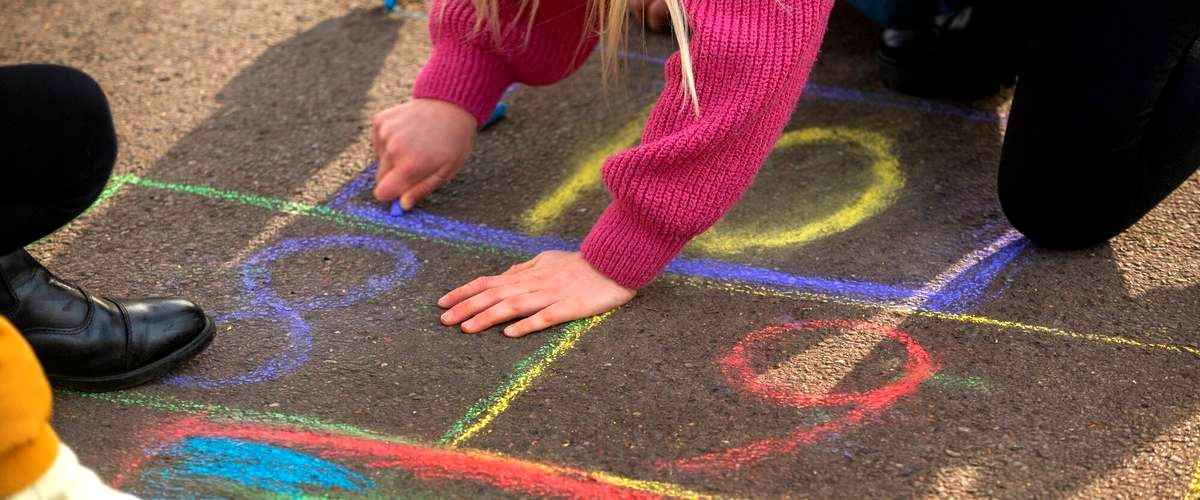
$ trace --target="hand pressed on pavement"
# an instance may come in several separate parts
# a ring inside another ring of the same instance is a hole
[[[481,277],[455,289],[438,300],[438,306],[449,309],[440,317],[444,325],[460,325],[464,333],[477,333],[504,322],[520,318],[524,318],[504,328],[504,335],[511,337],[519,337],[566,322],[607,312],[631,300],[637,291],[623,287],[597,271],[578,252],[546,251],[531,260],[513,266],[501,275]]]

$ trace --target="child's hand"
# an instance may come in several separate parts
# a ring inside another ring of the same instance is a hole
[[[372,142],[379,159],[374,196],[381,201],[389,202],[399,198],[403,210],[409,210],[435,189],[453,177],[461,167],[471,150],[476,130],[476,119],[465,110],[451,103],[429,99],[416,99],[388,109],[374,116],[372,120]]]
[[[511,337],[518,337],[562,323],[603,313],[624,304],[633,298],[637,291],[623,287],[597,271],[577,252],[547,251],[526,262],[514,265],[502,275],[481,277],[448,293],[437,301],[440,307],[449,309],[440,317],[444,325],[461,324],[462,332],[477,333],[500,323],[518,318],[526,318],[504,328],[504,335]]]

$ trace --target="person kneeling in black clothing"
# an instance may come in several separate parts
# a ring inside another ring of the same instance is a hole
[[[854,6],[885,28],[879,55],[881,83],[901,93],[938,98],[980,98],[996,92],[1003,86],[1016,84],[1001,153],[997,184],[1000,206],[1011,224],[1038,246],[1069,250],[1098,245],[1127,230],[1189,178],[1200,166],[1200,1],[1151,1],[1099,0],[1085,3],[984,0],[848,0]],[[631,9],[652,29],[666,27],[670,16],[662,0],[630,0]]]
[[[164,298],[127,300],[99,297],[50,273],[23,248],[54,231],[84,212],[100,196],[113,169],[117,150],[116,134],[107,100],[99,85],[87,75],[72,68],[49,65],[0,66],[0,164],[5,169],[0,187],[0,212],[6,220],[0,223],[0,315],[8,318],[20,330],[34,350],[52,385],[90,391],[114,390],[141,384],[160,377],[205,349],[214,336],[213,321],[196,305],[185,300]]]

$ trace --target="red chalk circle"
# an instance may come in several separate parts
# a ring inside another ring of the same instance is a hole
[[[758,463],[769,458],[793,453],[800,446],[809,445],[842,432],[889,408],[900,398],[912,394],[938,370],[938,365],[918,342],[906,333],[894,327],[862,321],[844,320],[809,320],[770,326],[750,333],[716,360],[730,385],[783,406],[798,408],[850,406],[844,416],[815,426],[799,426],[787,435],[767,438],[724,450],[667,462],[658,462],[658,467],[684,472],[706,472],[732,470]],[[785,335],[800,332],[812,332],[822,329],[831,329],[874,333],[888,338],[906,347],[907,360],[899,380],[869,391],[815,394],[810,394],[759,382],[751,362],[753,352],[777,346]]]
[[[851,405],[868,409],[879,409],[889,405],[898,398],[913,392],[937,370],[928,352],[907,333],[893,327],[863,321],[841,320],[808,320],[798,322],[770,326],[750,333],[717,360],[729,384],[781,405],[799,408],[826,406],[844,406]],[[797,332],[814,332],[823,329],[832,329],[872,333],[894,340],[906,348],[907,357],[903,376],[896,381],[870,391],[816,394],[807,394],[759,382],[758,377],[751,365],[752,353],[760,349],[768,349],[780,342],[785,335]]]

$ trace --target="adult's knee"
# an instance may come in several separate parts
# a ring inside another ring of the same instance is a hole
[[[99,194],[111,174],[117,151],[117,139],[108,101],[99,84],[87,74],[74,68],[55,65],[22,65],[0,68],[0,99],[4,104],[4,132],[12,142],[3,148],[11,169],[19,171],[18,178],[31,195],[50,196],[73,204],[88,203]]]
[[[1047,248],[1070,250],[1086,248],[1103,243],[1115,236],[1135,222],[1126,220],[1121,210],[1113,210],[1120,200],[1102,197],[1097,198],[1080,196],[1079,185],[1052,185],[1045,179],[1006,179],[1002,176],[998,191],[1001,207],[1010,224],[1036,245]]]
[[[43,65],[38,68],[44,72],[50,108],[57,108],[62,117],[68,119],[49,131],[63,134],[59,137],[61,149],[81,162],[79,166],[90,169],[91,177],[102,177],[107,180],[116,158],[117,150],[117,139],[113,119],[107,98],[98,82],[87,74],[77,69],[65,66]]]

